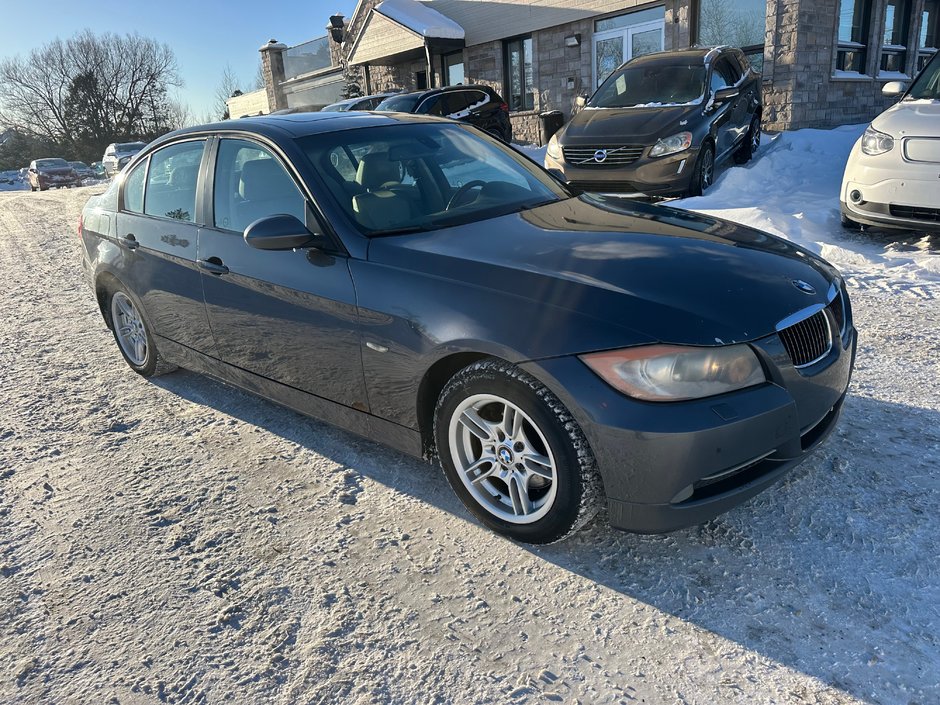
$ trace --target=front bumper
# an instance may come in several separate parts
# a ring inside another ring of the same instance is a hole
[[[644,533],[662,533],[704,522],[749,499],[784,476],[786,472],[805,460],[830,434],[838,421],[854,363],[857,338],[851,323],[826,358],[801,371],[793,367],[780,339],[775,334],[751,344],[768,373],[768,383],[708,399],[663,404],[649,403],[629,398],[613,390],[574,356],[527,363],[522,366],[547,383],[566,404],[581,425],[595,455],[608,498],[610,522],[615,528]]]
[[[848,158],[840,194],[841,211],[846,217],[861,224],[894,229],[940,231],[940,163],[914,162],[902,158],[902,147],[898,145],[889,153],[876,156],[864,155],[857,143]],[[852,193],[857,191],[861,200],[852,199]]]
[[[614,167],[594,166],[576,166],[561,160],[556,160],[545,154],[545,168],[554,171],[565,181],[579,190],[599,193],[622,194],[640,194],[650,196],[665,196],[684,195],[689,190],[699,150],[694,147],[681,153],[652,159],[645,156],[628,165]]]

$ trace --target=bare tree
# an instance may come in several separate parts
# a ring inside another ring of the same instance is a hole
[[[170,129],[173,109],[168,94],[168,88],[181,86],[174,54],[168,46],[138,35],[95,34],[86,30],[66,40],[57,39],[30,52],[25,58],[17,57],[0,60],[0,122],[23,134],[68,147],[70,152],[97,152],[110,141],[129,138],[151,138]]]
[[[229,111],[227,103],[228,99],[234,96],[242,94],[239,80],[229,64],[226,64],[220,82],[215,91],[215,96],[217,108],[217,114],[214,119],[227,119],[229,116]]]
[[[257,69],[254,80],[254,90],[260,90],[265,88],[265,80],[262,61],[258,61]]]

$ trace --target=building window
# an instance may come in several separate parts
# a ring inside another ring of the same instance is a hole
[[[457,85],[465,83],[464,63],[462,50],[454,53],[442,55],[442,70],[443,82],[445,86]]]
[[[753,69],[761,73],[763,62],[763,52],[766,28],[766,0],[701,0],[698,6],[697,43],[706,46],[731,45],[742,49],[749,59]]]
[[[919,46],[917,70],[921,70],[940,47],[940,0],[925,0],[922,14],[919,38]]]
[[[601,19],[594,22],[593,46],[595,86],[598,86],[623,63],[635,57],[664,50],[665,9],[662,5],[652,8]]]
[[[533,52],[531,36],[526,36],[504,41],[505,53],[505,92],[511,111],[534,110]]]
[[[417,71],[415,75],[415,80],[417,90],[424,90],[428,88],[428,76],[427,71]]]
[[[885,28],[881,52],[880,69],[881,73],[904,73],[906,65],[907,50],[909,35],[910,14],[911,0],[887,0],[885,6]]]
[[[867,46],[869,37],[870,0],[842,0],[840,9],[836,71],[864,74],[866,69]]]

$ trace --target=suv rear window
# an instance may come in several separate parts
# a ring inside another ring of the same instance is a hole
[[[420,94],[410,94],[412,95],[394,96],[390,97],[382,101],[376,108],[377,110],[395,112],[412,112],[421,96]]]

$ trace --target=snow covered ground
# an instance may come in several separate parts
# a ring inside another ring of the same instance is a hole
[[[82,203],[97,188],[0,195],[0,390],[0,703],[402,703],[561,703],[910,705],[940,702],[940,515],[940,395],[940,318],[926,246],[912,236],[914,264],[887,265],[903,251],[831,230],[811,187],[787,200],[741,193],[772,208],[767,225],[858,257],[852,293],[860,335],[859,361],[840,428],[820,451],[779,485],[705,526],[661,537],[613,532],[602,519],[567,543],[538,549],[514,544],[483,530],[465,512],[437,469],[197,375],[183,371],[149,383],[125,368],[81,274],[75,228]],[[726,171],[711,197],[731,207],[728,182],[764,167]],[[809,180],[819,167],[816,153],[804,150],[799,174]],[[880,266],[889,284],[875,285]],[[764,218],[740,209],[739,218]]]

